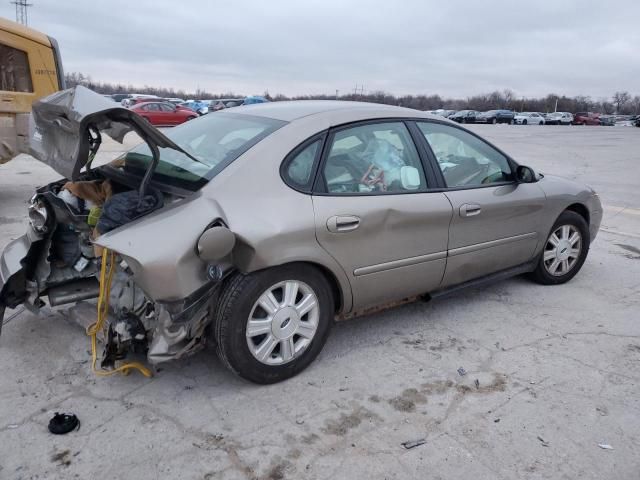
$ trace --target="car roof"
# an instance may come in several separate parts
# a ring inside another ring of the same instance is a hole
[[[234,112],[250,115],[259,116],[290,122],[300,119],[304,117],[330,115],[341,121],[349,121],[350,112],[366,113],[370,114],[371,118],[400,117],[406,117],[429,118],[442,120],[442,117],[413,109],[381,104],[362,102],[330,100],[297,100],[293,101],[272,102],[235,107]]]

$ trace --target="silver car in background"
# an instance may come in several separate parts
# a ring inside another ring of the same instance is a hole
[[[34,106],[33,155],[53,166],[66,178],[38,189],[31,203],[29,232],[7,246],[0,262],[0,307],[24,304],[37,311],[46,295],[53,306],[96,297],[100,290],[101,248],[116,254],[102,364],[108,369],[134,352],[144,352],[151,364],[183,357],[211,342],[222,360],[233,372],[253,382],[272,383],[294,376],[310,364],[322,349],[334,321],[416,299],[433,297],[464,287],[526,273],[538,283],[553,285],[569,281],[582,267],[603,215],[600,200],[592,189],[568,180],[534,172],[477,135],[444,118],[409,109],[382,105],[335,101],[278,102],[234,108],[196,119],[163,134],[131,113],[83,89],[55,94]],[[90,168],[102,131],[117,139],[133,128],[146,142],[107,166]],[[87,187],[102,193],[88,209],[62,191],[80,193]],[[115,208],[124,199],[135,200],[128,210]],[[155,199],[146,210],[144,204],[151,196]]]

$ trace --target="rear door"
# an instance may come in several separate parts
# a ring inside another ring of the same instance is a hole
[[[447,265],[442,287],[450,286],[531,261],[537,244],[543,239],[543,216],[546,198],[541,188],[535,183],[519,183],[515,181],[514,164],[503,154],[480,138],[461,128],[448,124],[425,122],[416,122],[429,146],[446,195],[454,209],[450,228]]]
[[[162,119],[164,125],[176,125],[182,122],[182,118],[180,114],[176,112],[176,110],[174,106],[164,103],[159,105],[161,111]]]
[[[162,124],[163,119],[161,115],[161,111],[158,103],[150,102],[145,102],[141,108],[146,112],[146,115],[152,125],[157,126],[163,125]]]
[[[364,122],[336,129],[329,134],[314,187],[313,201],[317,239],[320,244],[343,267],[352,285],[354,310],[387,303],[427,292],[439,287],[445,268],[449,225],[452,214],[451,204],[444,193],[430,191],[423,163],[406,124],[402,121],[385,120],[380,122]]]

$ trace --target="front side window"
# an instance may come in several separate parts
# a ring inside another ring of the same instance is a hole
[[[514,177],[509,163],[506,157],[492,147],[473,135],[461,129],[442,124],[418,122],[418,126],[425,137],[435,155],[439,167],[442,172],[447,187],[471,187],[513,181]]]
[[[337,131],[333,138],[323,170],[323,175],[327,192],[333,194],[373,194],[385,192],[403,192],[422,191],[426,189],[425,177],[416,148],[405,125],[401,121],[363,125]]]
[[[26,52],[14,48],[0,43],[0,91],[19,92],[33,92],[33,88],[28,59]]]

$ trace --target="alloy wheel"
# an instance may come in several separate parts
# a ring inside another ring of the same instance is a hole
[[[543,255],[544,267],[549,274],[555,276],[561,276],[566,274],[573,269],[579,259],[582,248],[582,236],[579,230],[573,225],[563,225],[555,229],[548,238]]]
[[[251,353],[259,362],[269,365],[281,365],[290,362],[301,355],[310,345],[316,333],[320,315],[320,310],[318,298],[310,286],[303,282],[295,280],[288,280],[278,283],[265,290],[252,307],[246,326],[246,336],[247,344]]]

